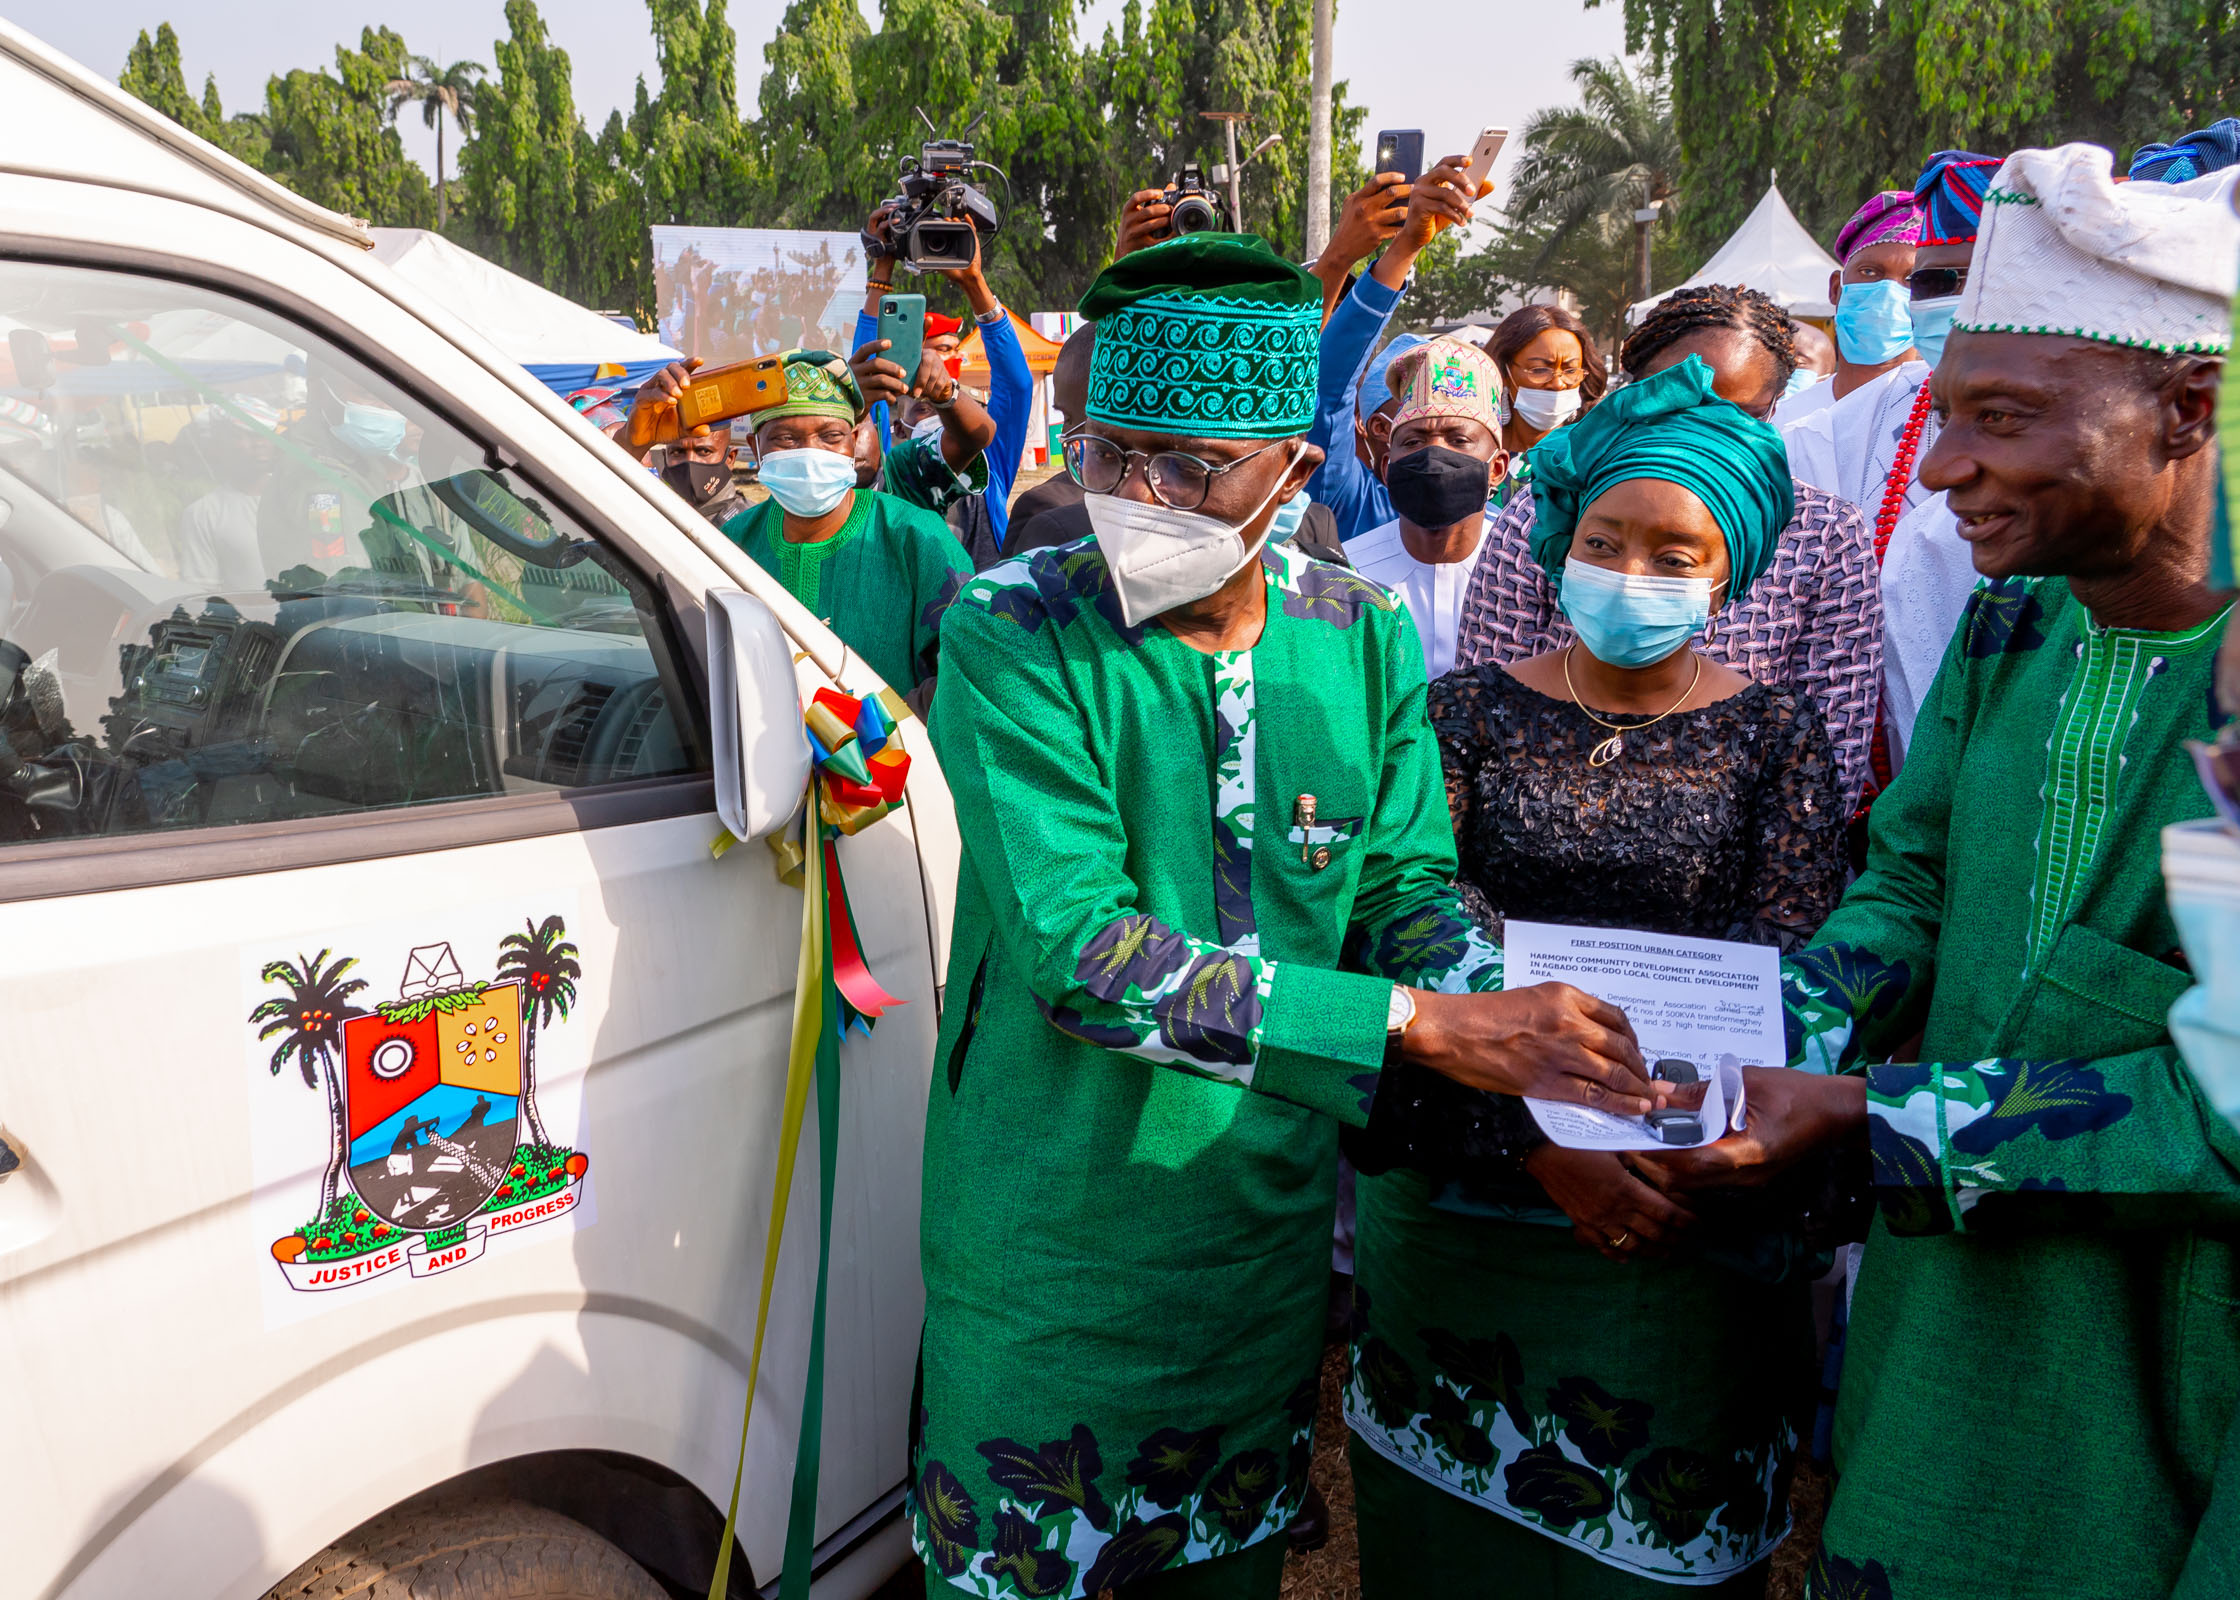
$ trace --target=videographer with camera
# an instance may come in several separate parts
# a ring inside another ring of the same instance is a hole
[[[869,406],[865,428],[883,452],[883,464],[873,463],[885,491],[937,513],[989,488],[990,472],[984,454],[997,437],[995,418],[948,371],[962,325],[959,319],[928,312],[924,318],[922,350],[914,374],[887,357],[893,342],[878,336],[877,310],[890,287],[882,275],[892,273],[892,256],[876,259],[857,327],[857,346],[849,362]],[[865,236],[882,236],[892,216],[891,207],[883,204],[866,223]],[[904,436],[890,439],[889,416],[899,422]]]
[[[858,317],[854,364],[887,455],[882,481],[888,493],[947,516],[978,570],[1003,558],[1009,525],[1009,499],[1021,465],[1033,409],[1033,377],[1009,317],[988,284],[983,269],[982,242],[997,226],[992,204],[957,175],[972,163],[970,145],[934,140],[903,176],[904,195],[873,210],[862,235],[870,262],[864,306]],[[945,365],[958,348],[961,325],[929,314],[925,320],[924,354],[914,378],[879,355],[888,345],[877,336],[881,300],[891,291],[897,262],[947,278],[961,289],[977,323],[991,376],[986,407],[967,394]],[[888,444],[888,406],[906,395],[928,407],[940,427],[926,429],[923,416],[909,438]]]
[[[1436,235],[1440,223],[1466,227],[1472,215],[1466,155],[1452,155],[1440,161],[1410,188],[1403,218],[1371,270],[1353,284],[1323,328],[1315,420],[1307,438],[1326,454],[1308,489],[1316,502],[1331,508],[1342,540],[1391,522],[1395,514],[1380,478],[1395,400],[1388,394],[1364,418],[1356,409],[1375,346],[1398,304],[1416,259]],[[1332,250],[1350,248],[1379,231],[1374,218],[1382,188],[1399,174],[1382,174],[1350,199]],[[1352,450],[1331,448],[1341,422],[1351,423],[1355,436]]]
[[[866,412],[864,394],[848,364],[831,351],[794,350],[784,356],[789,399],[754,416],[760,482],[771,496],[722,524],[723,533],[773,575],[921,713],[930,697],[941,619],[972,570],[968,556],[940,517],[895,496],[857,487],[856,431]]]

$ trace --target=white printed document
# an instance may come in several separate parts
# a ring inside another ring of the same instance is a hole
[[[1623,1116],[1569,1103],[1527,1098],[1525,1102],[1548,1139],[1566,1147],[1612,1151],[1686,1148],[1708,1143],[1744,1124],[1742,1065],[1777,1066],[1786,1062],[1777,949],[1765,946],[1617,929],[1548,924],[1511,919],[1505,923],[1505,988],[1518,989],[1549,981],[1565,982],[1625,1011],[1654,1078],[1695,1078],[1659,1119]]]

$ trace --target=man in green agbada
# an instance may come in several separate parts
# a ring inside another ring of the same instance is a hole
[[[2183,1070],[2165,1019],[2189,984],[2160,878],[2160,829],[2209,810],[2181,745],[2210,731],[2212,658],[2233,598],[2207,584],[2215,461],[2210,445],[2240,233],[2230,210],[2160,186],[2112,184],[2107,150],[2081,145],[2012,155],[1991,185],[1975,265],[1933,386],[1943,426],[1920,477],[1944,494],[1982,575],[1923,706],[1905,769],[1873,811],[1868,867],[1812,946],[1784,966],[1794,1064],[1815,1072],[1750,1071],[1748,1134],[1687,1154],[1642,1159],[1681,1187],[1768,1172],[1812,1144],[1865,1132],[1879,1210],[1856,1287],[1834,1446],[1838,1477],[1807,1594],[1826,1600],[2165,1600],[2187,1556],[2240,1388],[2240,1139]]]
[[[1067,450],[1097,536],[1002,563],[970,581],[946,620],[932,734],[966,841],[926,1138],[922,1246],[927,1302],[911,1508],[930,1595],[1270,1598],[1279,1590],[1284,1529],[1306,1490],[1327,1284],[1338,1126],[1365,1121],[1389,1049],[1480,1086],[1646,1109],[1638,1053],[1617,1011],[1560,985],[1496,994],[1500,954],[1471,930],[1450,887],[1455,863],[1418,641],[1391,592],[1267,539],[1320,458],[1301,438],[1312,418],[1321,286],[1254,237],[1200,233],[1132,253],[1102,275],[1081,306],[1099,327],[1084,427]]]
[[[759,479],[771,498],[726,521],[721,530],[872,666],[890,686],[922,708],[937,664],[941,620],[972,568],[968,555],[939,516],[883,492],[855,487],[854,430],[865,414],[864,397],[845,361],[828,351],[793,350],[785,355],[788,401],[757,415],[755,431]]]

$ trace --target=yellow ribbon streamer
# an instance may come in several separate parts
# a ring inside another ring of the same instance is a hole
[[[811,847],[802,851],[803,911],[792,1026],[777,1163],[760,1294],[748,1375],[748,1393],[742,1421],[738,1463],[709,1592],[710,1600],[721,1600],[728,1594],[728,1576],[760,1360],[802,1128],[823,1020],[822,1011],[826,904],[823,850]],[[803,826],[814,830],[817,819],[804,807]]]

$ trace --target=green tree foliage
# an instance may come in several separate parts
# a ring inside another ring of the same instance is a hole
[[[263,119],[267,145],[260,164],[271,176],[316,203],[385,226],[427,227],[434,219],[434,195],[424,172],[404,154],[386,85],[405,73],[409,55],[401,37],[387,28],[363,30],[358,50],[337,45],[335,71],[296,69],[267,81]]]
[[[299,69],[268,80],[262,112],[226,117],[214,79],[208,77],[199,103],[186,90],[179,39],[168,21],[151,37],[143,30],[128,56],[119,84],[157,110],[319,204],[387,226],[426,226],[435,209],[426,175],[406,157],[394,126],[388,83],[404,74],[409,60],[401,37],[386,29],[364,29],[358,50],[337,46],[335,72]]]
[[[477,130],[462,152],[460,231],[465,243],[511,270],[589,305],[638,306],[650,299],[642,200],[623,157],[636,154],[625,131],[613,125],[595,142],[574,106],[569,55],[552,43],[533,0],[508,0],[508,37],[495,44],[496,77],[477,90]]]
[[[568,54],[553,43],[533,0],[507,0],[507,36],[493,44],[494,75],[476,85],[456,182],[446,187],[447,232],[509,268],[586,303],[650,312],[649,222],[855,230],[876,203],[895,193],[899,163],[929,138],[918,107],[945,137],[972,133],[979,156],[1005,175],[980,174],[1004,219],[987,257],[997,292],[1022,307],[1071,305],[1111,254],[1120,204],[1135,188],[1164,185],[1184,159],[1221,160],[1223,131],[1201,111],[1245,110],[1244,146],[1277,132],[1283,141],[1244,170],[1245,223],[1294,255],[1304,249],[1310,0],[1130,0],[1121,21],[1093,42],[1078,37],[1083,0],[882,0],[874,29],[853,0],[792,0],[768,44],[753,108],[738,105],[739,46],[723,0],[645,0],[660,76],[592,136],[574,106]],[[223,118],[212,84],[198,106],[186,89],[176,36],[167,24],[135,45],[121,81],[141,98],[322,202],[381,223],[427,226],[437,208],[435,192],[398,146],[388,85],[426,78],[395,33],[368,29],[357,51],[337,49],[337,70],[275,77],[259,116]],[[1359,182],[1361,109],[1346,105],[1342,83],[1334,93],[1333,204]]]
[[[201,106],[186,89],[179,40],[170,22],[160,24],[153,39],[142,29],[119,77],[120,86],[160,113],[207,138]],[[214,95],[214,77],[205,92]]]
[[[2240,2],[2228,0],[2016,0],[1994,7],[1977,0],[1624,0],[1629,46],[1671,65],[1688,207],[1682,230],[1697,253],[1715,246],[1761,196],[1773,168],[1801,221],[1824,239],[1875,190],[1911,185],[1926,155],[1943,147],[1991,153],[2076,140],[2102,142],[2124,159],[2139,143],[2170,137],[2240,108]]]

